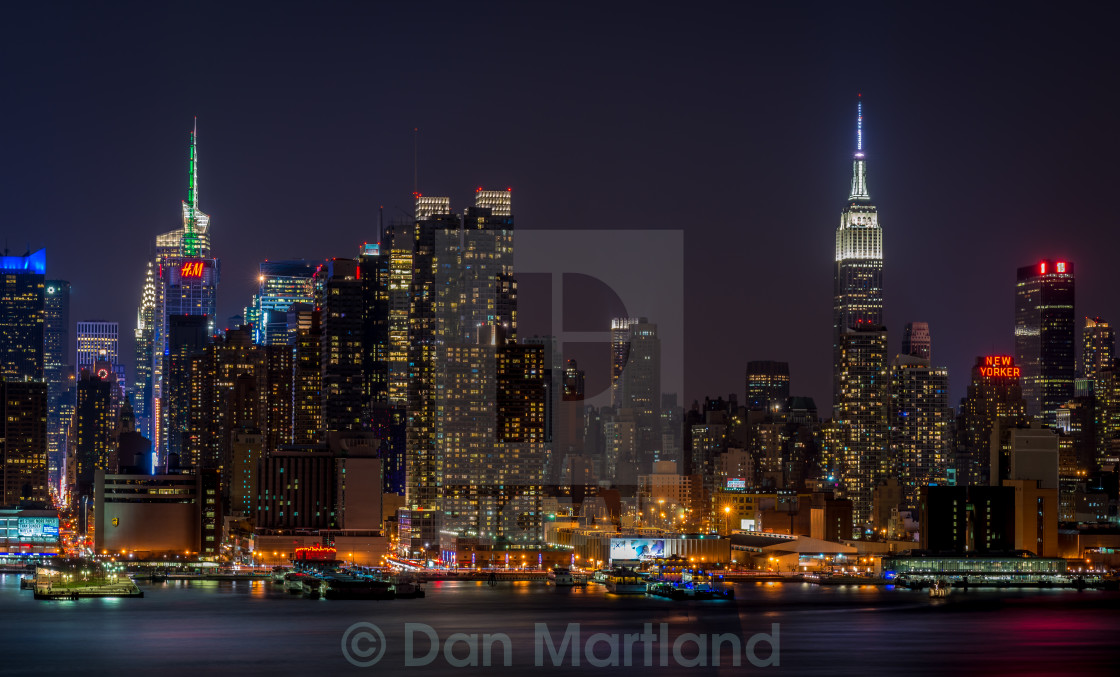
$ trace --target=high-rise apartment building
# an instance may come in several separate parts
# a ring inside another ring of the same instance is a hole
[[[1115,331],[1110,325],[1099,317],[1093,318],[1086,317],[1082,333],[1082,366],[1081,375],[1095,382],[1100,371],[1104,369],[1112,369],[1115,361]]]
[[[928,322],[908,322],[905,327],[902,344],[901,355],[916,357],[927,360],[931,360],[931,341]]]
[[[45,248],[33,253],[29,252],[22,256],[0,256],[0,377],[12,380],[40,380],[44,378],[45,279],[46,257]]]
[[[324,423],[326,431],[355,431],[363,429],[363,420],[367,414],[365,386],[363,382],[363,286],[359,276],[359,264],[357,260],[336,258],[325,262],[316,273],[316,278],[321,281],[321,295],[317,304],[321,313],[321,381]]]
[[[848,497],[852,502],[854,526],[858,532],[862,530],[871,518],[873,488],[889,474],[888,452],[888,392],[887,332],[883,327],[868,326],[863,328],[846,330],[840,337],[840,397],[837,409],[837,420],[841,426],[844,449],[840,460],[842,480]]]
[[[943,367],[931,367],[928,359],[907,355],[898,355],[891,366],[889,422],[890,420],[890,474],[901,483],[905,508],[912,509],[918,508],[920,487],[947,484],[953,446],[952,432],[953,428],[948,390],[948,370]]]
[[[847,206],[843,209],[835,240],[833,339],[834,371],[834,403],[839,404],[841,384],[841,337],[849,329],[883,325],[883,263],[882,230],[878,221],[877,207],[871,204],[867,181],[867,167],[862,145],[862,101],[857,109],[857,148],[853,160],[853,174]]]
[[[1034,265],[1018,268],[1015,307],[1015,359],[1022,372],[1022,387],[1028,415],[1042,415],[1047,423],[1054,423],[1056,409],[1074,397],[1075,358],[1075,324],[1074,305],[1075,299],[1074,264],[1067,261],[1046,259]]]
[[[790,392],[789,364],[786,362],[763,360],[748,362],[746,373],[746,395],[748,409],[755,411],[763,411],[776,412],[785,409]]]

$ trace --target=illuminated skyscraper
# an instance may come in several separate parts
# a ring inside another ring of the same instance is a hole
[[[889,389],[888,385],[887,334],[884,328],[871,326],[859,329],[849,329],[840,336],[840,396],[837,408],[837,420],[841,427],[844,446],[841,462],[842,478],[848,497],[852,502],[854,526],[858,533],[871,517],[872,491],[879,481],[887,477],[889,469],[887,454],[888,408]]]
[[[890,388],[890,464],[891,476],[897,478],[902,487],[905,506],[910,509],[918,508],[919,490],[923,486],[947,484],[952,448],[952,421],[948,390],[948,369],[941,367],[931,367],[928,360],[910,355],[898,355],[892,365]]]
[[[62,280],[47,280],[45,291],[44,366],[47,385],[48,431],[48,456],[52,481],[58,478],[58,473],[64,460],[65,450],[65,431],[70,418],[64,418],[65,401],[62,395],[71,387],[69,382],[73,369],[67,368],[70,343],[69,332],[70,282]],[[70,405],[73,398],[71,392]]]
[[[362,288],[357,260],[336,258],[325,262],[316,274],[317,280],[321,279],[322,295],[317,304],[321,311],[321,364],[324,421],[326,432],[362,430],[366,411],[363,378],[363,305]]]
[[[34,381],[18,381],[0,378],[0,469],[0,506],[14,506],[22,504],[49,504],[47,441],[47,384]]]
[[[1115,333],[1108,322],[1103,321],[1100,317],[1092,318],[1086,317],[1082,335],[1082,376],[1096,382],[1099,372],[1104,369],[1112,369],[1115,361]]]
[[[1015,311],[1015,361],[1022,368],[1023,397],[1026,403],[1028,416],[1042,415],[1047,423],[1054,423],[1056,409],[1074,397],[1075,357],[1075,318],[1074,311],[1075,291],[1073,263],[1057,260],[1042,260],[1039,264],[1018,268]]]
[[[623,396],[623,385],[622,376],[629,359],[631,334],[630,326],[636,324],[644,320],[637,318],[613,318],[611,324],[611,371],[610,375],[611,407],[618,408],[622,406]]]
[[[156,279],[153,342],[153,400],[152,415],[156,422],[153,428],[153,443],[161,462],[166,462],[167,436],[166,403],[162,401],[165,394],[165,376],[164,357],[168,348],[167,333],[169,316],[178,315],[194,315],[207,317],[207,331],[212,335],[215,329],[216,291],[220,275],[220,261],[211,255],[210,242],[209,216],[199,209],[197,137],[196,130],[190,133],[187,199],[182,202],[183,226],[179,229],[157,236],[155,265]]]
[[[152,436],[153,348],[155,325],[156,293],[155,274],[152,262],[148,262],[134,334],[134,355],[135,359],[134,370],[133,393],[134,413],[139,431],[150,440]]]
[[[249,307],[245,308],[244,315],[245,322],[253,327],[254,342],[261,345],[291,344],[293,338],[288,333],[287,318],[288,308],[294,303],[311,303],[315,300],[312,279],[317,266],[304,260],[266,261],[259,264],[258,291],[253,297]]]
[[[862,102],[859,102],[857,117],[857,147],[853,161],[853,174],[848,204],[843,210],[835,241],[833,349],[834,359],[834,403],[839,404],[841,369],[841,338],[844,332],[853,327],[879,326],[883,324],[883,264],[882,231],[878,221],[877,208],[871,203],[867,183],[867,167],[862,145]]]
[[[126,393],[125,367],[119,361],[119,326],[118,322],[94,321],[77,322],[76,329],[76,372],[80,374],[83,369],[93,370],[95,363],[106,363],[110,365],[115,377],[115,382],[124,397]]]
[[[971,380],[966,396],[961,402],[958,415],[955,472],[955,483],[959,485],[988,484],[993,441],[992,434],[997,425],[1002,432],[1028,422],[1025,403],[1022,394],[1021,369],[1010,355],[979,356],[971,372]]]
[[[45,248],[38,251],[20,256],[0,256],[0,377],[12,380],[42,380],[44,376],[45,269],[46,265]]]

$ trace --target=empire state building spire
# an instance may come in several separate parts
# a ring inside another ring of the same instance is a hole
[[[870,200],[867,185],[866,161],[862,147],[862,99],[860,94],[857,106],[857,148],[853,160],[853,175],[849,200]]]
[[[834,364],[834,403],[839,403],[842,389],[841,377],[844,372],[842,361],[842,336],[850,331],[883,325],[883,264],[882,231],[878,221],[877,209],[871,202],[866,180],[867,173],[862,141],[862,96],[857,104],[857,147],[853,160],[853,175],[847,203],[842,210],[840,222],[835,235],[834,301],[833,336]]]

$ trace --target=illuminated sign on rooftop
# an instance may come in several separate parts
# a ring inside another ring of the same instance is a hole
[[[1014,365],[1014,361],[1011,356],[1001,355],[985,356],[979,369],[980,375],[989,378],[1018,378],[1022,375],[1020,367]]]
[[[198,261],[188,261],[183,263],[180,270],[180,274],[182,278],[200,278],[203,276],[204,266],[204,262],[200,260]]]

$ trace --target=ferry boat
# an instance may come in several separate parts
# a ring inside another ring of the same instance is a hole
[[[555,567],[548,573],[548,584],[557,587],[571,587],[575,585],[575,581],[571,573],[570,569],[563,567]]]
[[[270,578],[273,584],[283,584],[285,581],[285,575],[292,571],[283,567],[277,566],[272,569]]]
[[[640,594],[646,591],[645,575],[631,569],[619,568],[611,570],[607,575],[605,584],[608,591],[615,594]]]
[[[950,592],[950,587],[948,582],[940,578],[932,583],[929,590],[929,598],[945,598],[949,596]]]
[[[610,571],[601,569],[595,571],[592,575],[591,579],[593,583],[605,584]]]
[[[647,582],[646,593],[678,600],[697,599],[729,599],[733,597],[733,590],[715,586],[713,582],[711,576],[705,573],[684,571],[680,580],[652,580]]]

